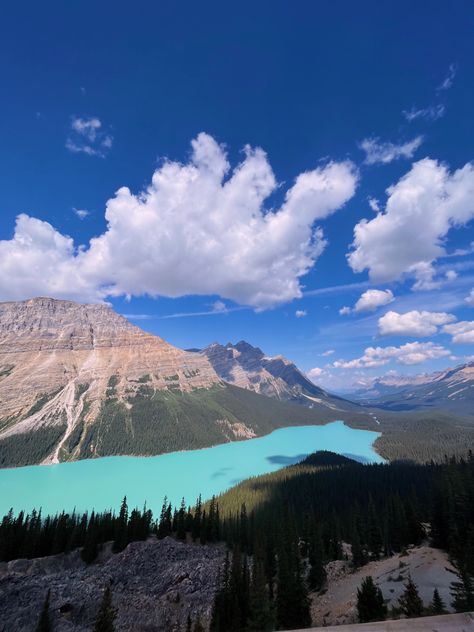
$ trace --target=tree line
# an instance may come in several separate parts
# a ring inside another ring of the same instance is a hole
[[[192,507],[183,502],[175,508],[165,499],[156,520],[148,508],[129,510],[125,498],[118,513],[60,514],[43,518],[40,512],[5,516],[0,525],[0,560],[6,561],[20,557],[36,557],[80,548],[82,558],[89,563],[95,559],[104,543],[111,540],[114,553],[123,550],[130,541],[170,536],[203,544],[224,541],[228,544],[229,555],[221,573],[212,616],[211,631],[224,632],[301,628],[311,624],[309,595],[324,588],[326,562],[346,557],[343,544],[350,544],[352,566],[358,568],[373,560],[399,552],[430,537],[433,545],[443,549],[454,559],[459,570],[459,578],[453,585],[453,607],[460,611],[474,609],[474,457],[444,459],[441,463],[414,464],[402,462],[385,465],[362,465],[336,455],[321,452],[298,464],[266,476],[251,479],[204,504],[199,497]],[[374,610],[381,595],[370,596],[370,583],[361,587],[361,614],[366,593]]]

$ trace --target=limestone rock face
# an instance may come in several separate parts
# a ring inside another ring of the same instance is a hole
[[[202,350],[209,360],[218,375],[227,382],[268,396],[288,401],[293,401],[310,406],[313,402],[326,403],[331,407],[333,398],[322,389],[314,384],[298,369],[294,363],[282,356],[269,357],[265,355],[261,349],[253,346],[243,340],[235,344],[229,343],[225,346],[215,343]]]
[[[195,389],[206,389],[221,382],[205,355],[183,351],[169,344],[159,337],[146,333],[103,304],[86,305],[47,298],[35,298],[27,301],[0,303],[0,439],[19,434],[57,425],[66,426],[65,440],[69,436],[81,418],[90,424],[97,415],[102,403],[111,393],[119,400],[132,397],[145,383],[149,390],[189,392]],[[48,462],[57,462],[61,445],[57,445]]]

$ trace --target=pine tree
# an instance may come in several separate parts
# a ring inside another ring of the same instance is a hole
[[[418,617],[424,615],[424,608],[422,600],[419,595],[417,587],[410,575],[407,582],[403,593],[399,599],[398,602],[403,613],[407,618]]]
[[[192,632],[192,622],[190,614],[188,614],[187,619],[186,628],[186,632]]]
[[[280,628],[285,629],[310,627],[311,623],[311,617],[309,605],[309,600],[305,584],[302,576],[301,561],[298,548],[296,533],[292,524],[292,516],[286,516],[283,521],[284,530],[278,551],[276,611],[277,623]]]
[[[430,612],[436,615],[442,615],[447,613],[444,603],[439,593],[437,588],[434,588],[433,599],[430,605]]]
[[[354,568],[359,568],[367,563],[367,556],[361,544],[359,533],[356,523],[353,527],[351,548],[352,556],[352,564]]]
[[[112,603],[112,595],[110,586],[107,586],[104,591],[102,600],[94,626],[94,632],[114,632],[115,628],[114,625],[114,621],[116,617],[116,613]]]
[[[385,620],[387,613],[387,608],[384,602],[383,595],[379,587],[376,586],[371,576],[367,576],[362,582],[361,586],[357,590],[357,608],[359,620],[361,623],[374,621],[380,621]]]
[[[181,540],[186,540],[186,506],[184,496],[182,499],[180,508],[177,515],[177,538]]]
[[[310,544],[309,553],[310,570],[308,576],[308,583],[311,590],[318,591],[322,588],[326,579],[326,571],[324,565],[324,558],[323,543],[319,527],[316,531]]]
[[[266,632],[274,629],[274,615],[267,585],[263,553],[258,546],[255,551],[250,589],[248,626],[247,628],[248,632]]]
[[[453,598],[452,605],[456,612],[464,612],[474,610],[474,585],[472,577],[467,572],[465,568],[461,567],[459,571],[459,581],[453,582],[451,584],[451,594]]]
[[[86,564],[90,564],[97,558],[99,547],[99,537],[97,520],[94,512],[92,512],[90,519],[87,525],[84,543],[84,545],[81,551],[81,558]]]
[[[113,552],[116,553],[122,551],[127,546],[128,542],[128,512],[127,499],[125,496],[122,502],[118,519],[116,525],[115,532],[115,536],[112,548]]]
[[[50,632],[52,628],[51,627],[49,608],[50,602],[50,590],[48,590],[45,599],[35,632]]]

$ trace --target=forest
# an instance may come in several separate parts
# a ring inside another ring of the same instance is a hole
[[[474,458],[470,452],[465,458],[450,457],[439,463],[414,464],[410,462],[376,465],[363,465],[334,453],[322,452],[311,455],[299,464],[290,466],[271,474],[246,481],[204,504],[199,497],[191,507],[183,500],[179,507],[174,507],[165,499],[159,516],[154,517],[148,508],[129,510],[125,498],[118,512],[43,516],[38,512],[5,515],[0,525],[0,561],[49,555],[80,548],[85,563],[93,563],[105,542],[113,541],[113,552],[122,551],[131,541],[170,536],[199,543],[226,542],[229,552],[220,580],[221,587],[216,597],[210,630],[232,632],[300,628],[310,626],[309,595],[323,589],[325,581],[325,562],[343,557],[343,543],[350,543],[354,569],[363,566],[367,561],[387,556],[430,538],[432,545],[448,552],[459,570],[459,581],[453,583],[453,604],[458,611],[474,609]],[[361,588],[361,620],[387,616],[376,590],[369,582]],[[364,598],[369,604],[369,615],[364,608]]]

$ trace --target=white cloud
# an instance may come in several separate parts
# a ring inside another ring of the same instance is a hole
[[[390,335],[404,335],[424,337],[433,335],[438,333],[440,327],[456,320],[454,315],[443,312],[434,312],[413,310],[402,314],[394,311],[389,311],[378,320],[378,324],[379,334],[383,336]]]
[[[458,344],[470,344],[474,343],[474,321],[460,321],[460,322],[447,325],[443,328],[444,331],[452,336],[452,342]]]
[[[464,299],[468,306],[469,305],[470,307],[474,307],[474,287],[472,290],[471,288],[470,294]]]
[[[406,143],[396,144],[389,142],[384,142],[377,138],[366,138],[358,145],[366,154],[365,163],[369,165],[378,164],[387,164],[400,158],[411,158],[423,142],[423,137],[419,136]]]
[[[307,375],[309,379],[314,381],[315,379],[320,378],[323,374],[324,376],[325,372],[322,368],[316,367],[315,367],[308,371]]]
[[[413,289],[430,289],[439,286],[432,263],[438,258],[446,254],[443,242],[451,228],[466,225],[474,216],[474,166],[469,163],[450,174],[446,165],[427,158],[415,163],[407,174],[387,190],[388,198],[385,211],[379,213],[371,220],[363,219],[354,228],[353,250],[348,255],[348,261],[354,272],[361,272],[367,269],[372,282],[379,283],[396,280],[405,274],[414,276],[416,281]]]
[[[324,357],[327,357],[334,354],[335,352],[335,350],[333,349],[329,349],[320,354],[320,355]]]
[[[77,217],[82,220],[86,218],[86,217],[90,215],[90,212],[84,209],[79,209],[73,208],[73,210]]]
[[[366,311],[373,311],[379,307],[393,302],[394,298],[392,291],[388,289],[384,290],[371,289],[363,293],[355,304],[354,309],[355,313]]]
[[[443,104],[437,104],[435,105],[431,105],[425,108],[421,108],[419,109],[413,108],[407,111],[403,111],[403,114],[408,122],[419,119],[424,119],[430,121],[435,121],[444,116],[446,109]]]
[[[437,91],[442,91],[450,89],[452,87],[455,77],[457,73],[457,68],[456,64],[452,63],[449,67],[447,75],[440,85],[438,86]]]
[[[338,360],[333,363],[334,368],[348,369],[369,368],[383,366],[393,361],[403,365],[412,365],[419,364],[427,360],[440,358],[449,356],[451,352],[443,346],[435,344],[431,342],[422,343],[418,342],[407,343],[399,347],[392,346],[386,347],[369,347],[365,349],[363,356],[352,360]]]
[[[302,296],[300,280],[313,266],[326,245],[321,228],[313,225],[341,208],[354,194],[358,178],[351,162],[330,163],[299,175],[287,192],[280,208],[268,210],[263,203],[278,186],[264,150],[246,147],[243,161],[232,171],[223,148],[210,136],[203,133],[193,140],[191,160],[185,164],[168,161],[154,172],[150,186],[136,196],[126,187],[120,188],[106,206],[107,228],[103,234],[91,240],[88,246],[75,250],[72,239],[62,235],[46,222],[23,215],[18,217],[14,239],[0,241],[0,296],[4,298],[23,298],[40,293],[60,297],[77,297],[99,300],[107,296],[142,295],[175,297],[190,294],[219,296],[259,308],[267,308]]]
[[[305,310],[296,310],[295,315],[297,318],[301,318],[307,316],[307,311]]]
[[[70,132],[65,145],[67,149],[73,153],[84,153],[91,156],[105,157],[105,156],[112,146],[113,142],[113,138],[110,134],[103,131],[102,126],[102,122],[96,117],[85,118],[77,117],[72,117]]]
[[[379,212],[380,211],[380,207],[378,199],[373,197],[369,197],[368,200],[369,205],[371,209],[375,212]]]
[[[339,315],[347,315],[353,312],[358,313],[366,311],[373,311],[379,307],[391,303],[394,299],[393,293],[389,290],[383,290],[371,289],[364,292],[357,301],[353,308],[346,306],[342,307],[339,311]]]

